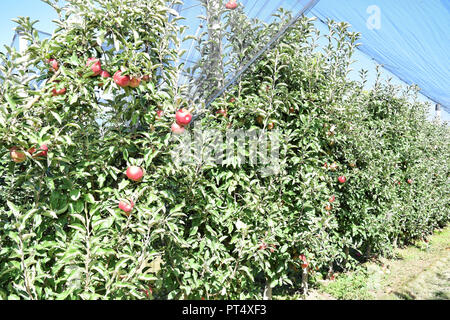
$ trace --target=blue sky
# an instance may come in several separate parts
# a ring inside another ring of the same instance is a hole
[[[1,51],[4,52],[4,45],[10,45],[14,34],[13,30],[16,26],[16,24],[10,20],[22,16],[28,16],[33,20],[39,20],[41,21],[34,26],[39,30],[51,33],[51,32],[55,27],[51,20],[57,19],[57,15],[50,6],[38,0],[2,0],[0,6],[0,41]]]
[[[39,0],[20,0],[10,1],[2,0],[0,6],[0,25],[2,32],[0,32],[0,50],[4,52],[4,45],[10,45],[14,34],[13,30],[16,25],[11,19],[21,16],[28,16],[33,20],[40,20],[35,26],[39,30],[51,33],[56,26],[51,22],[58,17],[52,8]],[[363,68],[369,70],[369,83],[373,82],[375,71],[375,63],[366,55],[358,51],[354,58],[359,61],[352,66],[356,70]],[[400,84],[404,84],[397,78],[386,70],[383,75],[386,77],[393,77],[395,83]],[[442,110],[442,119],[450,122],[450,114],[446,113]],[[243,0],[244,4],[247,4],[247,9],[251,4],[252,0]],[[430,101],[422,96],[421,100],[426,101]],[[352,77],[356,77],[357,72],[353,72]],[[291,9],[289,5],[285,8]],[[193,1],[185,1],[189,3]],[[263,12],[260,16],[264,16]],[[286,0],[280,1],[285,2]]]

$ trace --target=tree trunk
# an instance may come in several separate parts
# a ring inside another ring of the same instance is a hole
[[[331,260],[329,263],[328,275],[328,279],[330,279],[334,272],[333,266],[333,262]]]
[[[346,265],[349,260],[349,248],[347,245],[344,250],[345,254],[344,268],[346,269]]]
[[[272,288],[270,286],[270,280],[266,280],[266,283],[263,294],[263,300],[272,300]]]
[[[371,244],[368,244],[368,246],[366,250],[366,254],[365,254],[367,259],[370,259],[371,253]]]
[[[306,298],[308,293],[308,268],[304,268],[302,274],[302,284],[303,294],[304,298]]]

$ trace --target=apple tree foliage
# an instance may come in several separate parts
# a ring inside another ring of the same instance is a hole
[[[307,272],[311,283],[333,272],[348,269],[374,254],[389,255],[395,247],[423,239],[449,222],[449,128],[427,120],[427,106],[417,101],[415,88],[402,89],[378,78],[372,89],[365,88],[366,74],[361,71],[361,81],[348,80],[353,54],[358,44],[358,34],[350,32],[348,24],[329,21],[329,33],[321,36],[310,19],[304,18],[207,110],[200,103],[195,111],[200,116],[185,132],[200,128],[223,133],[233,130],[279,132],[280,152],[278,167],[272,174],[263,174],[260,167],[240,160],[249,145],[236,143],[237,153],[229,156],[220,164],[205,160],[196,145],[185,146],[192,149],[193,160],[180,165],[172,158],[182,138],[169,132],[178,108],[192,108],[188,86],[179,86],[184,28],[177,13],[170,8],[179,1],[147,0],[72,0],[62,7],[57,0],[44,0],[58,12],[57,29],[51,39],[40,39],[29,18],[17,18],[18,29],[30,42],[24,53],[8,47],[0,57],[0,298],[11,299],[259,299],[265,285],[278,290],[302,286],[302,254],[308,263]],[[241,10],[223,11],[222,32],[214,37],[226,37],[231,49],[229,59],[213,65],[231,72],[238,70],[254,49],[287,22],[292,14],[281,9],[275,21],[268,25],[248,20]],[[111,78],[95,77],[85,63],[92,57],[100,59],[102,68],[113,75],[118,69],[135,78],[150,76],[136,88],[119,88]],[[145,174],[141,183],[127,179],[124,172],[131,165],[143,167]],[[28,159],[20,163],[11,162],[9,150],[13,145],[24,151]],[[33,158],[28,149],[47,143],[49,150],[46,158]],[[136,204],[128,217],[117,206],[125,198]],[[206,49],[196,69],[212,68]],[[58,60],[59,70],[51,70],[48,59]],[[52,95],[54,89],[66,88],[65,95]],[[325,37],[327,45],[318,47],[319,37]],[[211,45],[199,39],[199,49]],[[346,183],[338,183],[338,176],[346,176]],[[214,89],[204,85],[204,96]],[[158,108],[164,111],[162,117],[155,116]],[[216,110],[226,110],[226,116],[216,114]]]

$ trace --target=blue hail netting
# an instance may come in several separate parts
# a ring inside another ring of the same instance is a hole
[[[421,89],[421,93],[433,101],[442,105],[445,111],[450,112],[450,0],[349,0],[317,0],[308,16],[317,16],[323,23],[330,19],[349,22],[352,30],[361,33],[361,43],[360,50],[407,84],[417,84]],[[271,15],[281,8],[292,10],[294,15],[308,5],[310,1],[282,0],[245,0],[237,2],[243,6],[246,14],[252,18],[257,18],[268,23],[273,19]],[[186,23],[190,28],[190,33],[195,34],[199,31],[200,20],[196,17],[204,14],[198,0],[187,0],[177,8],[181,15],[187,18]],[[192,65],[201,56],[192,43],[185,47],[188,51],[185,57],[186,66]]]
[[[361,33],[361,45],[359,49],[393,74],[408,84],[417,84],[421,89],[421,93],[430,99],[441,105],[446,112],[450,112],[450,0],[339,0],[238,0],[239,5],[243,7],[245,13],[251,18],[256,18],[269,24],[275,18],[271,15],[281,8],[292,11],[294,16],[312,4],[312,9],[308,15],[317,17],[324,22],[328,19],[350,22],[353,30]],[[199,27],[205,22],[197,17],[205,14],[199,0],[185,0],[183,5],[176,5],[175,9],[185,18],[184,22],[189,28],[188,34],[199,35],[206,27]],[[186,69],[193,66],[200,57],[200,53],[196,50],[194,40],[184,42],[183,47],[187,52],[183,57]],[[181,82],[187,81],[190,77],[187,73],[182,77]]]
[[[337,21],[345,21],[351,23],[353,31],[361,32],[361,45],[359,49],[408,84],[417,84],[421,89],[421,93],[442,106],[445,111],[450,112],[450,0],[375,0],[321,0],[310,12],[324,22],[328,18]]]

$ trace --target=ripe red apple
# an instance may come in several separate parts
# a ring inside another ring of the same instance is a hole
[[[227,116],[227,111],[223,109],[220,109],[216,111],[216,112],[217,115],[221,115],[225,117]]]
[[[96,58],[90,57],[87,61],[86,67],[90,67],[93,73],[93,76],[97,76],[101,74],[102,71],[101,66],[100,60]]]
[[[127,75],[122,75],[122,71],[119,70],[114,74],[113,79],[116,84],[121,87],[125,87],[129,86],[130,82],[130,77]]]
[[[191,122],[192,118],[192,117],[191,113],[187,110],[183,108],[176,112],[176,122],[177,124],[182,126],[186,126]]]
[[[55,72],[58,71],[59,67],[59,65],[57,61],[58,60],[53,59],[49,59],[48,62],[50,64],[51,68],[51,70]]]
[[[137,78],[132,78],[129,83],[129,86],[133,88],[137,88],[140,84],[141,80]]]
[[[412,184],[413,180],[412,179],[408,179],[407,182],[408,184]]]
[[[104,70],[101,70],[100,75],[102,78],[109,78],[112,76],[109,74],[110,73]]]
[[[346,182],[346,177],[344,176],[339,176],[338,179],[338,181],[342,184]]]
[[[106,78],[110,78],[112,76],[109,74],[110,73],[104,70],[103,69],[100,73],[100,77],[106,79]],[[98,86],[101,87],[105,84],[102,82],[103,83],[99,83]]]
[[[34,147],[30,148],[28,151],[32,156],[34,158],[47,157],[48,151],[48,146],[44,144],[39,147],[39,150],[41,150],[41,152],[34,154],[36,152],[36,148]]]
[[[230,103],[234,103],[236,101],[234,97],[231,97],[229,100]]]
[[[332,203],[335,201],[335,195],[333,195],[333,196],[329,198],[329,202]]]
[[[185,128],[177,123],[176,122],[172,124],[171,129],[174,134],[183,134],[185,132]]]
[[[26,159],[26,154],[17,147],[15,146],[11,148],[10,149],[10,154],[11,158],[14,162],[19,163],[24,162]]]
[[[64,95],[66,92],[66,88],[64,88],[57,90],[56,87],[52,90],[52,94],[53,96]]]
[[[159,108],[156,112],[157,116],[157,118],[162,118],[163,114],[164,114],[163,110],[159,110]]]
[[[330,205],[326,205],[325,208],[326,211],[331,211],[332,207]]]
[[[127,177],[131,180],[139,182],[140,181],[141,181],[144,174],[142,169],[139,167],[135,166],[131,166],[127,169],[126,173]]]
[[[308,265],[307,260],[305,255],[301,254],[299,257],[299,258],[302,262],[301,267],[304,269],[308,267]]]
[[[127,201],[121,200],[119,203],[118,207],[128,215],[133,209],[134,205],[133,201],[130,200],[129,202]]]
[[[233,10],[237,8],[238,4],[237,5],[236,0],[229,0],[229,2],[224,6],[228,9]]]

